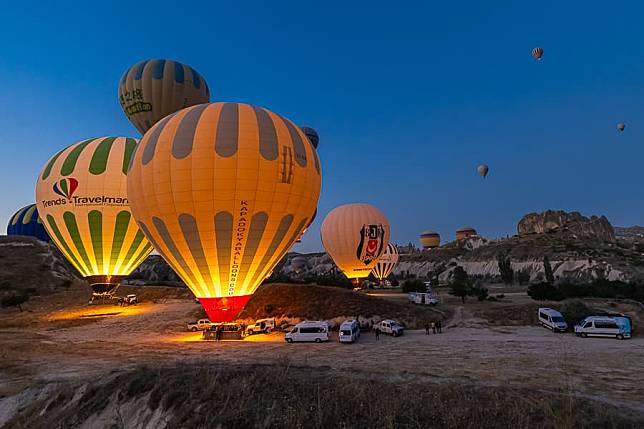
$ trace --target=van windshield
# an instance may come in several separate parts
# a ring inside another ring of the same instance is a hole
[[[552,321],[557,323],[564,322],[565,322],[564,318],[560,316],[552,316]]]

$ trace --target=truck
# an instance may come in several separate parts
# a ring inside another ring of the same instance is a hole
[[[373,330],[378,329],[380,332],[391,335],[395,337],[403,335],[404,329],[397,321],[386,319],[379,322],[373,326]]]
[[[213,326],[214,324],[208,319],[200,319],[196,321],[188,323],[186,328],[190,331],[195,332],[200,330],[202,331],[207,330]]]
[[[414,304],[429,305],[437,305],[439,302],[438,296],[433,293],[410,292],[408,297],[409,301]]]
[[[257,320],[254,324],[249,325],[246,329],[246,335],[250,335],[262,333],[269,333],[276,328],[276,323],[274,318],[270,318],[268,319],[261,319]]]

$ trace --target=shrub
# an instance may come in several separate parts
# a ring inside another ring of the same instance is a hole
[[[454,269],[453,278],[450,284],[450,294],[461,298],[463,304],[467,295],[471,295],[472,290],[470,280],[468,275],[462,267],[458,266]]]
[[[29,295],[12,295],[2,299],[0,303],[1,307],[18,307],[21,313],[23,311],[21,305],[29,299]]]
[[[402,286],[402,291],[407,293],[412,292],[425,292],[427,289],[425,285],[421,280],[417,279],[411,279],[405,281]]]
[[[541,283],[537,283],[529,286],[527,293],[532,299],[541,301],[548,300],[561,301],[564,297],[558,288],[551,284],[552,283],[543,282]]]
[[[568,323],[572,326],[578,323],[586,317],[592,314],[594,310],[586,305],[582,302],[578,300],[574,300],[565,303],[562,305],[561,312],[564,317]]]
[[[509,256],[501,254],[498,257],[498,266],[501,278],[504,283],[509,285],[513,284],[514,278],[514,272],[511,266],[511,262]]]

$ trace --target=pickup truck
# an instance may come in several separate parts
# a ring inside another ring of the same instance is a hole
[[[263,333],[269,333],[276,328],[275,319],[271,318],[272,319],[262,319],[258,320],[253,324],[249,325],[246,329],[246,333],[249,335]]]
[[[187,329],[190,331],[195,332],[199,330],[203,331],[208,329],[209,328],[215,324],[208,319],[199,319],[198,321],[189,323],[187,325]]]
[[[378,329],[380,332],[391,335],[395,337],[403,335],[404,329],[397,321],[387,319],[381,321],[373,326],[372,329],[374,330]]]

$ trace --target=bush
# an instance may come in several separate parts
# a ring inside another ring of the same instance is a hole
[[[578,323],[586,317],[593,314],[594,310],[586,305],[582,302],[578,300],[574,300],[565,303],[562,305],[561,312],[564,317],[570,326],[573,326]]]
[[[472,294],[472,289],[470,280],[468,275],[462,267],[458,266],[454,269],[452,282],[450,284],[450,294],[461,298],[463,304],[465,302],[465,297]]]
[[[506,296],[503,294],[497,294],[495,297],[498,299],[502,299]]]
[[[498,266],[500,274],[502,280],[505,284],[509,285],[513,284],[514,278],[514,272],[511,266],[511,262],[508,255],[499,254],[497,259],[498,261]]]
[[[527,293],[532,299],[541,301],[548,300],[559,301],[565,298],[565,297],[558,288],[554,286],[551,283],[543,282],[529,286]]]
[[[423,282],[421,280],[417,279],[411,279],[405,281],[402,286],[402,291],[407,293],[412,292],[426,292],[427,288]]]
[[[0,303],[1,307],[18,307],[21,313],[23,311],[21,305],[29,299],[29,295],[12,295],[2,299]]]

